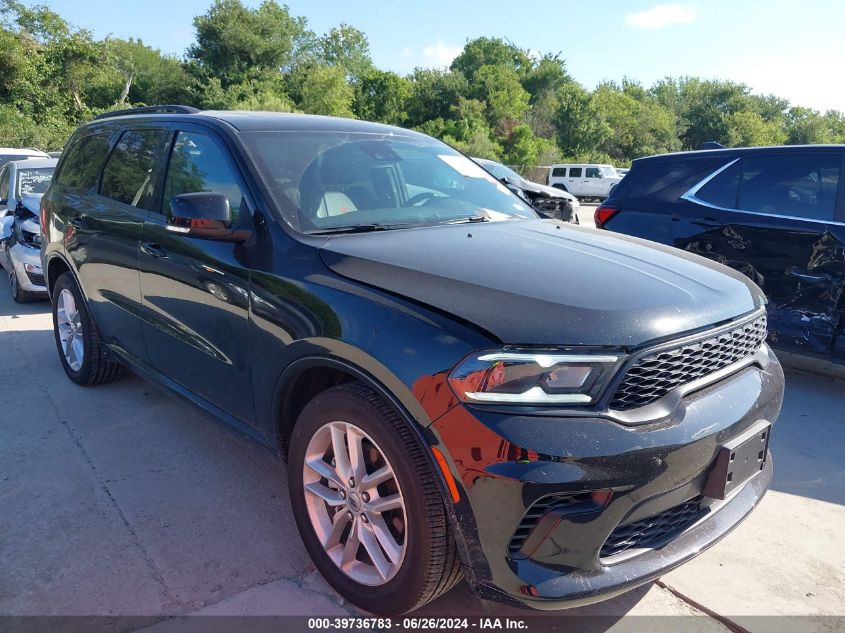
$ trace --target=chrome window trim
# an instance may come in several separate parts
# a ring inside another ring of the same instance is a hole
[[[780,214],[749,210],[740,208],[729,208],[714,204],[697,197],[697,193],[713,179],[736,163],[741,160],[741,156],[731,161],[710,174],[683,194],[680,199],[713,209],[722,211],[746,213],[763,217],[776,218],[824,224],[829,224],[837,226],[845,226],[845,222],[834,220],[836,219],[822,219]],[[840,179],[844,175],[841,172]],[[834,217],[836,212],[834,208]]]

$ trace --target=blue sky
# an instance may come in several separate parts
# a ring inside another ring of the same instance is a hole
[[[344,21],[364,31],[369,38],[373,60],[379,67],[405,73],[417,66],[446,66],[467,40],[481,35],[504,37],[525,48],[541,52],[561,52],[573,77],[590,88],[603,79],[635,78],[647,85],[666,75],[694,75],[743,81],[758,92],[773,92],[805,107],[845,110],[845,49],[842,32],[845,21],[845,3],[838,0],[701,0],[677,3],[642,0],[548,0],[544,2],[491,0],[434,0],[413,2],[364,0],[286,0],[293,14],[307,17],[311,29],[319,34]],[[192,17],[209,8],[211,0],[41,0],[75,25],[92,30],[96,36],[136,37],[168,53],[182,54],[193,39]],[[248,6],[257,6],[259,1],[247,0]]]

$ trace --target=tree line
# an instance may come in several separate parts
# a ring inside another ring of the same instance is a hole
[[[183,57],[168,56],[136,39],[94,38],[90,31],[72,25],[46,6],[27,7],[13,0],[0,0],[0,145],[60,149],[76,126],[103,112],[137,105],[179,103],[206,109],[235,109],[301,112],[366,119],[416,129],[446,141],[470,155],[494,159],[521,168],[567,160],[605,162],[621,166],[640,156],[699,147],[706,140],[733,146],[812,143],[845,143],[845,115],[834,110],[824,113],[797,106],[778,96],[753,94],[748,86],[735,82],[694,77],[666,78],[649,87],[631,79],[607,81],[590,91],[572,78],[560,53],[536,55],[503,39],[482,37],[468,41],[448,69],[418,68],[406,76],[377,68],[372,61],[366,34],[344,23],[319,36],[311,30],[305,17],[292,15],[287,6],[268,0],[253,10],[238,0],[215,0],[207,12],[194,18],[195,40]]]

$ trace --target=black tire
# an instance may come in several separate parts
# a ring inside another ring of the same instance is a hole
[[[52,313],[55,339],[60,360],[68,377],[77,384],[84,386],[90,386],[112,382],[124,374],[124,366],[114,358],[102,341],[99,330],[89,312],[81,292],[74,277],[70,272],[65,272],[58,278],[52,291]],[[80,318],[84,348],[83,360],[78,370],[72,369],[65,357],[59,335],[58,320],[58,303],[62,290],[68,290],[73,296]]]
[[[14,301],[20,304],[32,302],[39,298],[38,294],[24,290],[19,285],[16,272],[12,269],[8,276],[10,288],[10,293]]]
[[[420,442],[399,414],[373,391],[359,383],[347,383],[328,390],[318,395],[304,408],[295,425],[289,445],[288,464],[290,497],[299,532],[310,555],[320,573],[343,597],[366,611],[383,616],[394,616],[416,609],[448,591],[463,577],[460,563],[436,476]],[[351,422],[366,432],[378,445],[393,468],[406,503],[407,526],[405,557],[396,575],[384,585],[366,586],[355,581],[340,570],[325,552],[310,522],[303,486],[303,465],[307,448],[312,436],[327,423],[336,421]]]

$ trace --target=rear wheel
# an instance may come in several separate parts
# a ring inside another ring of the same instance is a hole
[[[461,577],[460,566],[437,482],[424,450],[403,419],[371,390],[357,383],[348,383],[321,393],[305,407],[293,431],[288,460],[290,494],[295,518],[304,543],[319,571],[341,595],[365,610],[382,615],[398,615],[421,606],[450,589]]]
[[[101,339],[100,333],[89,312],[76,281],[71,273],[66,272],[58,278],[52,292],[52,310],[55,339],[61,362],[66,373],[73,382],[85,386],[89,386],[111,382],[123,374],[123,365],[113,359]]]

